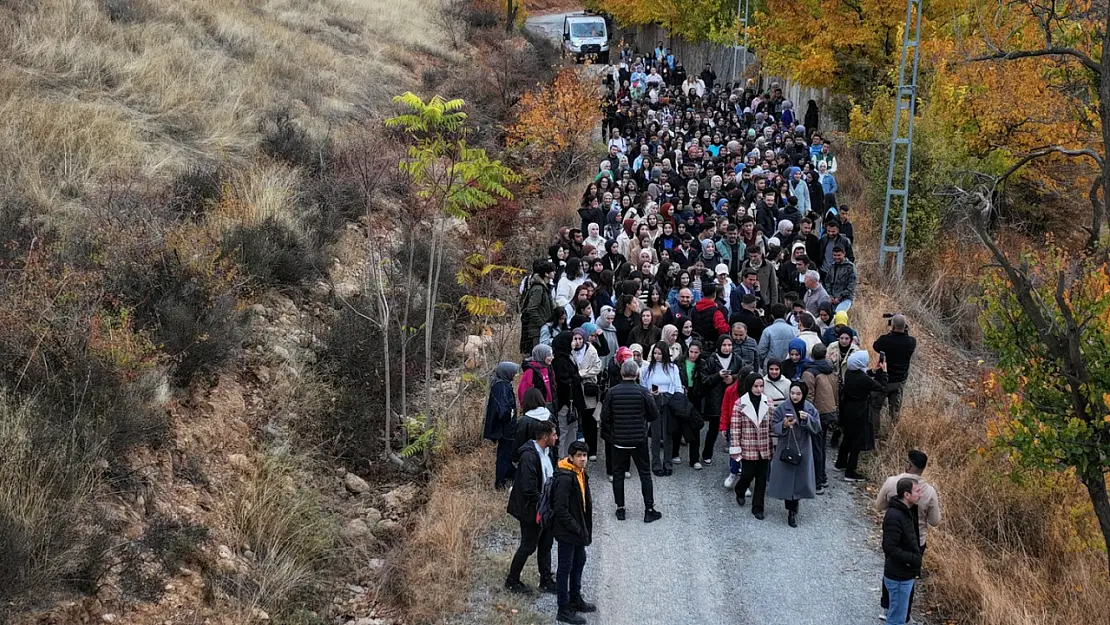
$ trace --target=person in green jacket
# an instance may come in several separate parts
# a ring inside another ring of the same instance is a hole
[[[521,330],[520,349],[522,354],[530,354],[532,350],[540,341],[540,330],[542,326],[550,317],[554,308],[554,302],[551,295],[551,286],[555,273],[554,265],[549,261],[543,260],[534,262],[532,275],[521,300]]]

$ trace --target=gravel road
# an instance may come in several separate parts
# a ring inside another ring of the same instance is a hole
[[[589,549],[584,584],[588,597],[600,606],[589,622],[613,625],[849,625],[878,622],[878,597],[882,563],[871,527],[861,508],[859,487],[832,479],[841,475],[831,471],[829,493],[801,504],[798,529],[788,527],[783,502],[768,498],[766,520],[756,520],[747,508],[737,507],[732,492],[722,488],[728,465],[723,454],[717,454],[718,461],[700,472],[678,464],[672,477],[654,478],[656,507],[665,517],[654,524],[643,524],[639,482],[635,477],[626,484],[628,521],[616,521],[611,486],[604,474],[603,462],[594,463],[590,471],[595,508],[593,545]],[[555,613],[554,598],[541,597],[533,608],[542,615]]]

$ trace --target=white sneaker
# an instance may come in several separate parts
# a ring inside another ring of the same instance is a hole
[[[750,497],[752,496],[752,492],[750,488],[748,488],[745,493],[745,497]]]
[[[703,469],[703,465],[699,462],[695,462],[693,466],[694,470],[701,470]]]
[[[734,487],[737,480],[738,476],[735,474],[730,473],[724,482],[724,488],[728,489]]]
[[[625,474],[625,478],[628,479],[632,477],[632,475],[631,473],[626,471]]]
[[[676,456],[671,459],[672,464],[680,464],[681,462],[681,457]]]
[[[614,479],[613,475],[608,475],[608,480],[613,483]]]
[[[879,615],[879,619],[885,621],[887,618],[887,610],[882,608]]]
[[[596,455],[592,455],[588,457],[588,460],[592,462],[595,461],[597,461],[597,457]]]
[[[710,458],[703,458],[702,460],[702,464],[706,466],[708,466],[712,464],[712,459]]]

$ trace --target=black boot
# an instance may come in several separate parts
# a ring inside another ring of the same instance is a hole
[[[540,580],[539,588],[542,592],[550,594],[558,594],[558,588],[554,577],[547,577]]]
[[[788,511],[788,525],[793,528],[795,528],[798,526],[797,521],[797,511]]]
[[[563,623],[568,623],[578,625],[585,625],[587,622],[585,618],[578,615],[572,606],[568,605],[564,606],[560,606],[557,615],[557,621]]]
[[[596,605],[588,602],[579,594],[571,596],[569,605],[574,608],[577,612],[584,613],[590,613],[598,611]]]
[[[523,594],[528,595],[532,594],[532,589],[518,579],[512,580],[507,579],[504,585],[505,589],[516,594]]]

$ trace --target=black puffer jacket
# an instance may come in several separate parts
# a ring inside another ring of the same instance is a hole
[[[553,513],[552,530],[554,539],[560,542],[580,546],[589,546],[592,541],[592,497],[589,486],[589,475],[585,476],[586,483],[585,504],[576,474],[572,471],[562,468],[556,468],[550,492]]]
[[[604,400],[601,416],[603,439],[614,445],[624,447],[634,447],[647,442],[648,423],[658,419],[659,413],[657,405],[650,393],[635,381],[628,380],[623,381],[610,389]]]
[[[920,573],[922,561],[918,535],[918,523],[915,506],[912,510],[899,498],[892,497],[884,517],[883,525],[882,548],[885,555],[884,576],[894,580],[905,581],[916,578]]]

